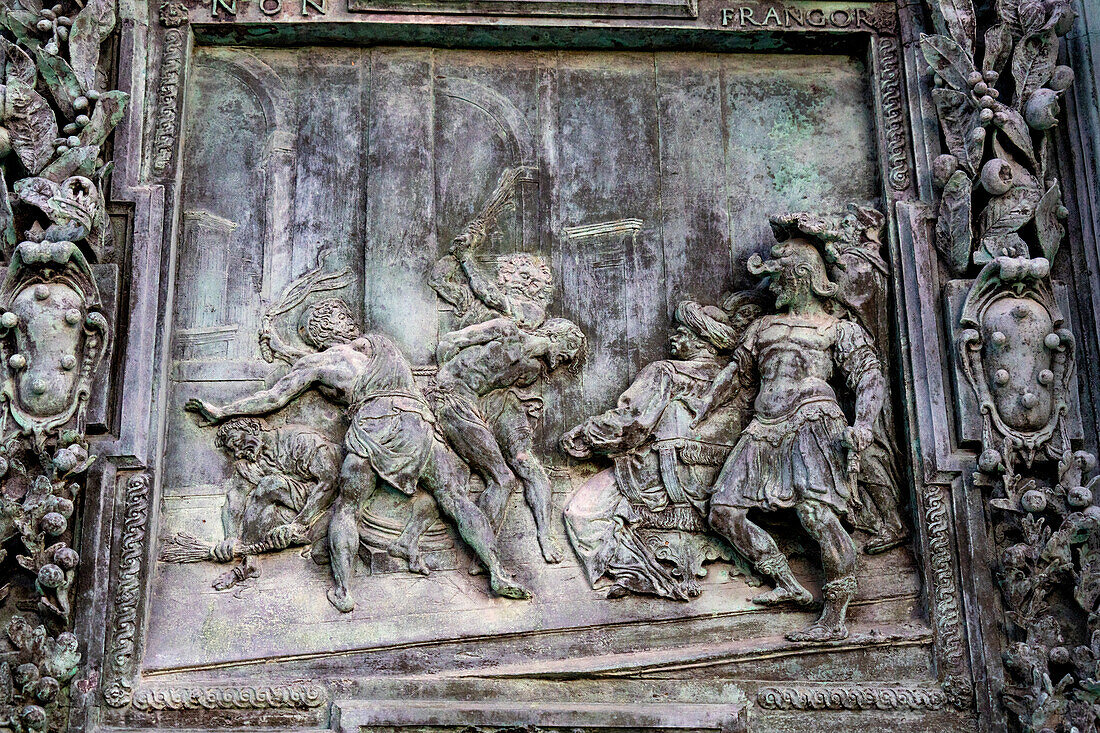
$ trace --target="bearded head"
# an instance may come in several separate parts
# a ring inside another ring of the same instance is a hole
[[[342,299],[332,298],[316,302],[306,309],[301,316],[298,329],[300,337],[313,348],[322,351],[336,344],[351,342],[360,336],[361,332],[349,305]]]
[[[553,279],[550,267],[541,257],[524,252],[503,257],[498,266],[498,285],[509,295],[548,304],[553,290]]]

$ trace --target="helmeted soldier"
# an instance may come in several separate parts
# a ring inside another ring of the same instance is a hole
[[[826,303],[836,292],[817,246],[804,234],[795,232],[774,247],[767,262],[754,254],[747,263],[751,273],[770,278],[769,289],[775,294],[777,314],[764,316],[752,324],[700,407],[696,422],[731,397],[755,391],[752,420],[741,434],[718,477],[710,503],[709,524],[752,562],[760,573],[774,580],[776,588],[753,599],[764,606],[788,602],[808,606],[813,597],[796,579],[771,535],[748,518],[749,510],[773,511],[793,507],[808,534],[820,545],[825,574],[823,614],[811,627],[787,636],[796,641],[823,641],[846,638],[846,610],[856,591],[857,548],[840,519],[853,511],[859,501],[856,489],[860,454],[872,441],[872,427],[882,407],[885,385],[882,369],[871,337],[861,325],[831,314]],[[855,395],[855,422],[850,428],[830,381],[838,369]]]

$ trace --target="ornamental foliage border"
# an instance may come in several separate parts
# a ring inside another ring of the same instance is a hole
[[[0,561],[0,573],[13,578],[0,588],[0,602],[23,610],[13,614],[5,632],[12,651],[0,665],[0,728],[20,733],[65,728],[70,685],[79,665],[78,639],[72,634],[74,583],[81,557],[72,547],[75,505],[93,461],[85,433],[93,381],[111,345],[111,326],[97,285],[96,268],[112,247],[104,191],[112,165],[106,161],[105,143],[123,115],[128,95],[107,89],[107,46],[118,21],[114,0],[5,0],[0,7],[0,247],[7,270],[0,288]]]
[[[972,0],[928,0],[936,34],[921,36],[920,47],[934,78],[931,99],[939,118],[944,152],[933,163],[932,174],[936,195],[935,245],[948,274],[971,281],[957,326],[956,360],[978,405],[982,448],[971,483],[983,492],[997,560],[993,571],[1002,593],[1006,631],[1003,703],[1012,714],[1012,727],[1024,731],[1095,731],[1100,721],[1100,524],[1095,457],[1070,445],[1069,415],[1076,342],[1056,302],[1051,272],[1066,233],[1067,212],[1057,171],[1053,130],[1061,118],[1061,99],[1073,83],[1073,70],[1057,63],[1061,37],[1071,30],[1075,16],[1071,0],[996,0],[994,23],[980,29]]]

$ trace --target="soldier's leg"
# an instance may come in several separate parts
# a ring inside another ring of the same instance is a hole
[[[477,502],[496,530],[500,528],[510,494],[518,488],[518,481],[506,462],[496,439],[476,409],[460,398],[452,397],[439,402],[435,410],[438,422],[447,441],[457,454],[485,481],[486,488]]]
[[[400,536],[386,549],[390,555],[407,560],[410,571],[425,575],[429,575],[429,569],[422,559],[419,553],[419,539],[439,517],[436,501],[429,495],[425,493],[417,493],[411,500],[411,514]]]
[[[364,503],[373,493],[377,484],[377,476],[368,461],[350,452],[345,458],[341,468],[339,492],[334,504],[328,532],[331,563],[335,587],[327,592],[328,599],[341,612],[349,612],[355,608],[355,602],[348,589],[359,547],[358,517]]]
[[[899,506],[899,498],[893,487],[876,483],[867,483],[865,488],[874,505],[874,511],[880,522],[880,526],[864,547],[864,551],[868,554],[876,554],[884,552],[904,544],[909,536],[901,520]]]
[[[754,563],[755,570],[775,581],[776,588],[752,598],[753,602],[759,605],[775,605],[788,602],[798,605],[809,605],[813,600],[812,594],[801,585],[794,576],[787,560],[769,533],[748,519],[748,509],[712,503],[709,515],[709,525],[729,541],[745,558]]]
[[[552,535],[552,486],[548,475],[534,451],[533,434],[526,409],[516,400],[510,400],[501,414],[495,432],[509,464],[523,485],[525,500],[534,517],[538,542],[545,561],[549,563],[560,563],[563,557],[563,550]]]
[[[518,599],[530,598],[530,592],[510,577],[504,570],[499,558],[495,535],[488,519],[479,507],[470,499],[465,490],[469,475],[466,465],[443,442],[435,441],[428,462],[422,475],[422,483],[433,495],[442,513],[454,521],[460,535],[486,566],[490,575],[490,585],[498,595]]]
[[[795,508],[806,531],[820,545],[825,581],[823,585],[824,607],[821,617],[805,630],[788,634],[787,638],[796,641],[826,641],[844,639],[849,635],[845,622],[847,608],[856,591],[857,551],[854,542],[831,507],[815,501],[804,501]]]

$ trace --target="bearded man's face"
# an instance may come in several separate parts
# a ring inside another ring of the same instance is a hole
[[[237,459],[251,462],[255,462],[259,458],[262,446],[262,442],[259,436],[249,434],[243,431],[238,431],[228,436],[226,443],[226,447],[233,455]]]
[[[517,294],[528,299],[536,299],[540,296],[546,285],[545,278],[539,268],[532,264],[524,264],[517,267],[515,271],[509,274],[504,286],[508,292]]]

